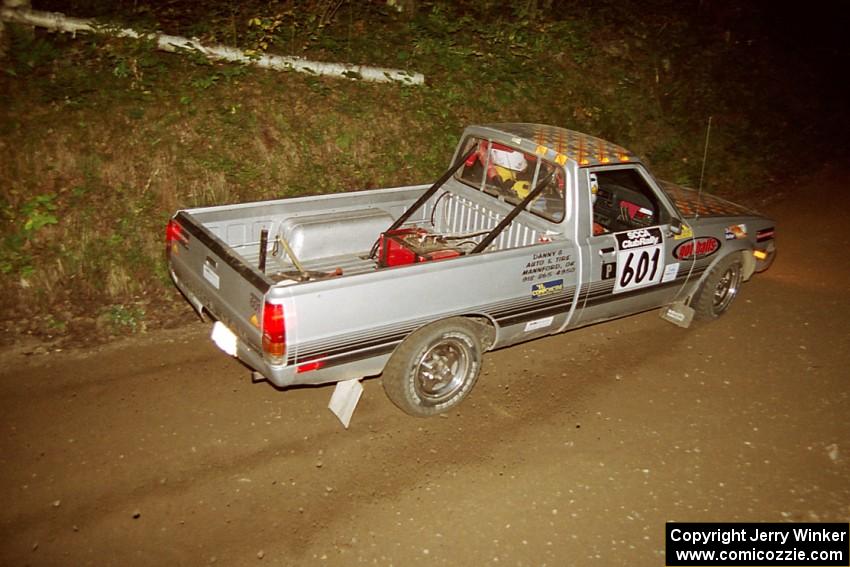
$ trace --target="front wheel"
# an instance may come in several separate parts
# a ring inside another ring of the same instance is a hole
[[[743,281],[743,271],[741,259],[738,254],[732,254],[720,260],[711,270],[702,285],[691,305],[694,309],[697,317],[701,319],[713,319],[718,317],[728,310],[738,293],[740,286]]]
[[[473,322],[463,318],[452,318],[427,325],[416,331],[405,339],[392,355],[383,373],[382,382],[385,391],[390,400],[403,411],[414,416],[425,417],[445,412],[460,403],[469,393],[477,380],[481,368],[482,346],[478,326]]]

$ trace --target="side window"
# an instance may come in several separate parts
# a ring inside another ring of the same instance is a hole
[[[565,215],[565,200],[564,193],[565,181],[563,169],[550,162],[540,159],[535,155],[493,141],[473,138],[465,140],[462,152],[466,153],[475,146],[475,150],[455,176],[468,185],[513,204],[517,204],[526,198],[539,182],[548,178],[546,186],[536,199],[528,205],[527,210],[551,221],[561,222]]]
[[[484,179],[485,164],[482,163],[481,156],[483,145],[487,142],[472,138],[467,138],[464,144],[460,155],[464,155],[468,152],[475,146],[477,147],[476,151],[469,157],[461,168],[457,176],[461,180],[467,184],[480,189],[481,184]]]
[[[533,183],[536,183],[553,173],[552,170],[555,169],[554,173],[538,198],[529,205],[528,210],[554,222],[561,222],[565,217],[565,180],[563,168],[555,166],[546,161],[542,161],[541,166]],[[525,195],[519,195],[522,197],[527,196],[527,191]]]
[[[593,207],[593,234],[596,235],[648,227],[670,221],[653,190],[639,172],[631,167],[623,169],[599,170],[589,172],[588,177]]]

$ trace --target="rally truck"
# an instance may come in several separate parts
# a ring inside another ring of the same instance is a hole
[[[774,222],[740,205],[656,179],[635,154],[606,140],[559,127],[517,123],[470,126],[464,131],[449,168],[432,184],[329,194],[180,210],[169,221],[166,232],[167,256],[173,281],[199,315],[213,319],[212,338],[223,350],[278,387],[357,380],[380,375],[386,395],[402,410],[417,417],[439,414],[459,404],[476,383],[485,351],[660,307],[670,321],[686,325],[692,316],[712,320],[729,309],[743,282],[769,266],[775,256]]]

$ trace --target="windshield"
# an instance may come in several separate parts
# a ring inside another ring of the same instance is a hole
[[[456,178],[466,184],[513,204],[517,204],[527,197],[540,181],[546,180],[546,186],[539,195],[527,208],[530,212],[554,222],[561,222],[565,217],[564,176],[562,168],[535,155],[493,141],[470,137],[465,140],[461,154],[464,155],[475,147],[475,151],[456,174]]]

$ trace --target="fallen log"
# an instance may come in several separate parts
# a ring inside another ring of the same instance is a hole
[[[157,49],[169,52],[192,51],[200,53],[210,59],[234,62],[277,70],[288,70],[313,74],[377,82],[398,82],[414,85],[424,84],[424,77],[421,73],[409,72],[397,69],[337,63],[318,62],[299,57],[265,54],[257,56],[250,56],[240,49],[222,45],[214,45],[206,46],[196,39],[159,33],[141,33],[132,29],[107,26],[91,20],[71,17],[55,12],[48,12],[25,9],[4,7],[0,12],[0,19],[14,23],[30,25],[66,33],[95,33],[134,39],[145,39],[155,42]]]

